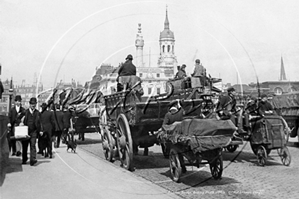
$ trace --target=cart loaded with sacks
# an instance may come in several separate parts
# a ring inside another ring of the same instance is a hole
[[[100,126],[102,137],[103,152],[107,160],[112,162],[117,159],[121,161],[121,165],[126,169],[133,170],[133,156],[138,153],[138,148],[144,148],[144,155],[148,155],[148,148],[155,144],[159,144],[157,137],[158,130],[162,127],[163,120],[165,115],[168,111],[170,102],[174,100],[179,100],[186,113],[185,118],[199,117],[204,112],[213,110],[212,95],[212,90],[219,91],[211,85],[208,87],[193,84],[189,88],[183,87],[173,89],[178,84],[177,81],[185,81],[183,80],[177,80],[175,81],[169,81],[167,84],[167,93],[153,96],[142,96],[141,87],[141,81],[136,81],[129,86],[128,89],[108,95],[104,96],[104,105],[100,115]]]
[[[215,179],[220,179],[222,175],[223,169],[222,149],[227,146],[231,141],[233,134],[237,129],[233,123],[229,120],[205,119],[200,119],[194,118],[192,119],[186,119],[180,122],[176,122],[170,125],[164,125],[158,136],[161,143],[165,148],[169,149],[169,157],[171,177],[175,182],[179,182],[181,174],[186,172],[186,166],[196,166],[199,168],[199,164],[209,164],[212,176]]]

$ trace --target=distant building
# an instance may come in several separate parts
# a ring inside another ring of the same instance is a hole
[[[0,115],[5,115],[7,116],[9,111],[10,103],[9,105],[10,100],[9,102],[10,92],[9,93],[10,86],[10,82],[11,81],[7,80],[3,82],[2,82],[4,90],[4,92],[2,94],[2,99],[0,99]],[[12,96],[12,104],[14,104],[15,91],[14,93],[13,91]],[[12,86],[13,88],[13,85]]]
[[[161,94],[166,92],[166,81],[174,77],[174,70],[177,65],[177,60],[175,54],[175,42],[174,33],[170,30],[167,9],[166,11],[166,16],[164,24],[164,30],[160,34],[159,40],[160,48],[160,55],[158,59],[158,63],[153,66],[150,65],[146,67],[143,60],[143,54],[144,40],[143,38],[141,24],[138,24],[138,32],[136,36],[135,44],[136,48],[136,57],[134,57],[134,62],[136,66],[137,73],[136,75],[141,78],[142,82],[142,86],[144,91],[144,96],[154,95]],[[91,82],[87,82],[87,86],[91,88],[99,88],[104,95],[110,94],[117,91],[117,84],[116,80],[118,76],[118,68],[115,68],[109,65],[101,65],[97,70]]]
[[[299,91],[299,81],[266,81],[261,83],[261,88],[265,89],[267,88],[269,89],[268,93],[272,93],[276,95],[281,95],[285,93],[295,92]]]
[[[41,83],[39,83],[38,88],[37,88],[36,84],[31,85],[27,85],[21,84],[23,85],[16,85],[14,88],[14,92],[15,90],[16,95],[21,95],[22,99],[22,105],[26,108],[30,107],[29,106],[29,104],[30,98],[38,96],[36,95],[42,91],[43,91],[43,84]]]

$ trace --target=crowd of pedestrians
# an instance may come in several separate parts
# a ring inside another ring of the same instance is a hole
[[[52,147],[53,142],[55,148],[59,147],[62,138],[62,143],[66,143],[67,136],[70,126],[70,121],[72,117],[72,111],[66,107],[62,110],[62,108],[59,104],[51,105],[51,106],[44,103],[41,106],[40,110],[37,109],[37,99],[34,97],[31,98],[29,102],[30,105],[28,109],[22,108],[22,99],[20,95],[15,95],[15,101],[14,106],[10,109],[9,113],[8,132],[7,136],[9,145],[9,150],[12,156],[22,156],[22,164],[28,164],[28,145],[30,149],[29,162],[31,166],[35,165],[37,162],[36,154],[40,154],[47,158],[53,158]],[[27,126],[28,134],[25,138],[20,139],[16,139],[15,135],[17,126]],[[36,150],[36,143],[38,146],[38,153]]]

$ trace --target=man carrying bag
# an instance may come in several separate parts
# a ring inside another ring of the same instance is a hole
[[[29,102],[30,106],[30,108],[26,110],[25,115],[24,121],[24,125],[28,126],[28,134],[30,138],[31,139],[22,141],[23,150],[22,159],[22,164],[26,164],[26,163],[28,159],[27,154],[28,146],[30,143],[30,165],[32,166],[37,163],[36,156],[36,142],[37,136],[40,131],[41,127],[40,118],[40,112],[36,109],[37,99],[34,97],[32,97]]]

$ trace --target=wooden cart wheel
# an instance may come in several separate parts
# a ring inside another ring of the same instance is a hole
[[[102,135],[102,142],[103,152],[106,160],[109,160],[107,161],[113,162],[114,152],[114,146],[115,148],[114,140],[110,133],[106,130],[104,128]]]
[[[215,179],[220,179],[222,175],[223,169],[223,159],[221,154],[219,154],[210,164],[210,168],[212,176]]]
[[[291,161],[291,156],[289,151],[287,147],[284,147],[278,150],[280,150],[278,153],[280,157],[283,164],[283,165],[288,166],[290,165]]]
[[[180,181],[180,177],[182,172],[182,170],[180,162],[179,155],[176,149],[172,148],[170,151],[169,158],[170,167],[171,177],[173,181],[178,182]]]
[[[235,152],[238,147],[238,145],[228,145],[226,148],[228,152],[234,153],[232,152],[234,152],[234,150]]]
[[[130,171],[134,170],[133,169],[133,144],[132,140],[131,133],[128,121],[125,115],[124,114],[120,114],[117,120],[117,142],[120,160],[121,162],[121,166]]]
[[[256,156],[257,154],[258,165],[263,166],[266,164],[267,154],[266,150],[264,146],[260,145],[260,147],[259,145],[257,149],[257,153]]]

